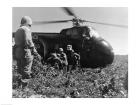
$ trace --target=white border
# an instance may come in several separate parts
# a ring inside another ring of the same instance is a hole
[[[0,49],[1,47],[0,55],[1,63],[0,61],[1,66],[0,81],[1,85],[0,86],[0,104],[5,105],[31,105],[39,105],[46,104],[50,105],[55,104],[60,104],[64,105],[66,104],[70,105],[75,104],[79,104],[86,105],[91,104],[106,105],[110,104],[117,105],[129,105],[133,104],[135,105],[139,103],[139,73],[140,75],[139,68],[139,58],[140,53],[139,46],[140,33],[139,35],[140,26],[136,23],[140,23],[139,21],[140,17],[138,14],[139,14],[139,2],[135,0],[130,1],[126,0],[89,0],[59,0],[42,0],[44,1],[38,0],[21,0],[23,1],[15,0],[5,0],[0,2],[1,6],[0,5],[1,15],[1,34]],[[11,50],[12,41],[11,37],[12,27],[12,7],[50,7],[48,6],[59,7],[63,6],[82,7],[129,7],[129,46],[128,44],[129,50],[129,98],[127,99],[94,99],[96,98],[90,99],[59,99],[55,98],[51,99],[47,98],[43,99],[12,99],[11,94],[12,82],[11,73],[12,59],[11,55],[12,49]]]

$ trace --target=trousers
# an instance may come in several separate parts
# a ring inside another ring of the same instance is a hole
[[[15,54],[17,62],[17,67],[18,67],[17,71],[20,75],[21,73],[22,79],[29,79],[31,77],[30,73],[31,75],[31,71],[33,60],[33,55],[31,53],[30,49],[28,49],[16,48]]]

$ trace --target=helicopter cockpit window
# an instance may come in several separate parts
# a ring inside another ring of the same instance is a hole
[[[77,29],[69,29],[66,33],[66,35],[74,35],[74,36],[78,35],[78,33]]]
[[[100,35],[97,33],[98,32],[91,27],[87,27],[89,28],[89,33],[90,37],[96,38],[100,38]]]
[[[66,35],[71,37],[72,39],[76,39],[80,37],[80,36],[79,32],[77,28],[73,28],[71,29],[70,29],[66,31]]]

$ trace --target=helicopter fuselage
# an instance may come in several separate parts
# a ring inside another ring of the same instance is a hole
[[[80,62],[82,67],[93,67],[91,68],[99,67],[103,67],[107,65],[112,63],[114,59],[114,54],[112,46],[105,40],[101,37],[99,35],[96,30],[91,27],[87,26],[81,26],[77,27],[74,27],[62,30],[60,33],[61,47],[64,48],[64,52],[66,50],[66,46],[69,44],[71,44],[72,45],[74,50],[78,53],[79,53],[81,57],[81,61]]]
[[[59,33],[45,33],[33,32],[32,34],[34,43],[39,54],[43,57],[44,61],[50,56],[50,53],[57,52],[58,48],[60,48],[60,47],[64,49],[64,53],[66,50],[66,46],[69,44],[71,44],[75,52],[79,53],[81,57],[80,62],[82,67],[89,67],[94,68],[99,67],[103,67],[107,65],[112,63],[114,59],[114,54],[113,49],[109,43],[107,41],[100,37],[96,30],[91,27],[87,26],[78,26],[80,27],[75,27],[64,29]]]

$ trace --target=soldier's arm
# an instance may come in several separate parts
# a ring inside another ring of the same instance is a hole
[[[32,55],[37,56],[40,60],[41,58],[42,57],[38,54],[32,39],[31,31],[25,28],[25,36],[27,40],[28,38],[27,43],[28,46],[31,50]]]
[[[57,61],[61,63],[62,63],[61,59],[58,57],[57,56]]]
[[[63,54],[64,59],[66,60],[67,58],[66,54]]]
[[[64,56],[65,60],[65,64],[68,65],[67,57],[65,53],[65,58]]]
[[[75,54],[76,58],[79,59],[80,59],[80,55],[76,53]]]
[[[32,40],[32,36],[30,35],[29,41],[27,42],[29,42],[29,46],[31,49],[33,54],[38,54],[34,44]]]
[[[26,41],[26,45],[30,48],[34,48],[34,44],[32,40],[31,31],[27,28],[25,27],[23,28],[24,32],[24,36]]]

